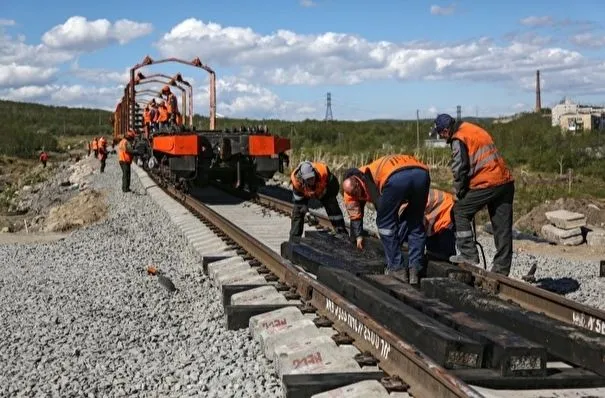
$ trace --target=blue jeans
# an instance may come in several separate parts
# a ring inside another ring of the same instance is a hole
[[[439,260],[447,261],[449,257],[456,254],[456,241],[453,224],[449,228],[433,236],[427,237],[426,244],[426,250]],[[408,233],[407,224],[404,219],[400,224],[399,236],[401,236],[403,242],[407,242],[408,238]]]
[[[426,243],[426,235],[424,227],[424,212],[428,198],[430,183],[430,176],[428,172],[419,168],[411,168],[397,171],[388,178],[383,188],[378,207],[376,222],[381,241],[384,248],[387,264],[387,269],[392,272],[404,268],[404,264],[401,249],[404,237],[401,233],[401,226],[404,221],[406,225],[409,251],[409,266],[418,270],[422,268],[424,261],[424,251]],[[403,201],[408,202],[408,206],[401,221],[398,216],[399,207]]]

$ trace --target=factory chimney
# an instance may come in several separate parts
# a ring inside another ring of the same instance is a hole
[[[536,72],[536,97],[535,112],[537,113],[541,113],[541,100],[540,79],[540,72],[538,69]]]

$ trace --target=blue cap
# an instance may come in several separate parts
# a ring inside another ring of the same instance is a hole
[[[455,121],[454,117],[453,119],[449,114],[439,114],[436,118],[432,129],[431,132],[432,135],[436,135],[444,129],[450,127]]]

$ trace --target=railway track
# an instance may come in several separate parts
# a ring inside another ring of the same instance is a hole
[[[313,356],[313,348],[304,357],[291,360],[310,369],[306,376],[297,375],[296,371],[281,374],[288,396],[310,396],[300,392],[314,386],[319,391],[351,384],[350,389],[359,380],[382,380],[383,391],[406,391],[413,396],[439,397],[490,396],[481,394],[463,380],[482,385],[489,385],[499,379],[506,380],[498,387],[510,388],[512,383],[518,383],[517,388],[557,387],[593,387],[605,385],[602,376],[577,365],[550,378],[543,372],[540,377],[505,377],[492,371],[480,373],[481,369],[447,369],[401,338],[399,331],[374,313],[377,308],[364,308],[349,297],[348,282],[354,289],[357,297],[364,292],[358,285],[365,281],[386,288],[381,277],[364,276],[360,281],[337,275],[311,275],[308,268],[284,259],[284,244],[278,244],[283,238],[275,239],[275,235],[287,236],[282,218],[282,230],[276,227],[265,233],[259,233],[258,220],[248,224],[242,214],[224,215],[237,207],[225,200],[225,192],[209,189],[191,193],[196,196],[187,195],[169,186],[163,186],[164,190],[203,220],[208,227],[236,249],[238,254],[248,264],[230,265],[228,260],[210,256],[204,258],[204,268],[221,286],[228,327],[236,328],[249,326],[254,337],[271,335],[258,330],[258,323],[273,325],[287,318],[284,312],[286,307],[295,307],[308,323],[310,318],[305,313],[314,314],[313,324],[321,329],[331,329],[335,335],[331,338],[340,348],[352,343],[356,350],[348,351],[358,364],[367,366],[348,372],[339,371],[321,375],[316,373],[318,358]],[[542,312],[554,319],[595,331],[598,326],[579,325],[578,315],[568,321],[565,310],[592,317],[594,321],[605,318],[598,311],[529,285],[478,269],[467,269],[474,285],[495,295],[514,301],[528,310]],[[262,208],[289,216],[291,204],[263,194],[252,197],[239,193],[240,200],[250,201]],[[241,296],[269,288],[282,297],[279,301],[239,302]],[[314,214],[316,228],[306,229],[319,238],[317,248],[328,238],[321,230],[330,225],[327,218]],[[409,301],[410,295],[397,297],[407,304],[420,304]],[[468,357],[458,359],[457,365],[468,365]],[[304,319],[296,317],[285,322],[300,323]],[[307,338],[310,347],[321,341]],[[285,363],[274,356],[278,369]],[[278,224],[269,220],[262,220],[263,224]],[[443,262],[438,270],[449,269]],[[301,350],[303,346],[295,345],[292,350]],[[461,348],[457,354],[469,354]],[[302,333],[298,338],[304,340],[306,336]],[[570,347],[571,355],[576,347]]]

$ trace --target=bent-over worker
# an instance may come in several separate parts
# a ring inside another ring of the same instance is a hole
[[[429,192],[430,178],[428,167],[415,157],[407,155],[389,155],[380,158],[367,165],[348,170],[345,174],[343,185],[345,205],[351,221],[351,236],[356,239],[359,248],[363,248],[363,238],[361,238],[365,202],[373,203],[377,212],[376,220],[378,232],[384,248],[387,263],[386,272],[407,283],[417,284],[419,271],[423,268],[426,239],[423,217]],[[409,248],[409,266],[405,267],[401,250],[404,237],[400,234],[401,230],[398,210],[403,202],[408,202],[408,209],[403,218],[407,224]]]
[[[298,237],[302,236],[304,225],[304,219],[305,215],[308,211],[308,200],[314,198],[319,200],[324,207],[329,218],[333,226],[337,233],[345,234],[347,233],[342,212],[337,200],[337,196],[340,186],[338,180],[330,171],[327,165],[322,162],[316,162],[302,161],[291,174],[291,181],[293,189],[293,201],[294,205],[292,211],[290,237]]]
[[[512,259],[512,236],[514,180],[512,175],[489,133],[477,125],[467,122],[458,122],[448,114],[439,114],[435,121],[432,132],[447,140],[452,149],[452,170],[454,178],[454,189],[458,200],[454,206],[453,211],[456,230],[456,243],[460,254],[451,257],[450,262],[479,265],[479,256],[473,237],[471,223],[476,213],[487,206],[493,228],[496,250],[491,271],[505,275],[509,275]]]

